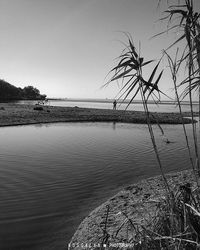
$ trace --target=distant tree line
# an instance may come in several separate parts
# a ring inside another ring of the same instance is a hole
[[[27,86],[23,88],[17,87],[5,81],[0,79],[0,101],[19,100],[44,100],[46,97],[46,95],[41,95],[39,90],[36,88],[32,86]]]

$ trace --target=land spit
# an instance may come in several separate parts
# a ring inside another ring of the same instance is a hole
[[[0,126],[6,126],[21,125],[43,123],[66,122],[112,122],[135,123],[139,123],[146,124],[146,118],[144,112],[138,111],[111,110],[107,109],[80,108],[78,107],[62,107],[50,106],[28,105],[18,104],[0,103]],[[150,114],[150,118],[152,123],[167,124],[182,124],[181,117],[178,113],[158,113],[154,112]],[[184,123],[191,123],[191,119],[187,118],[184,118]],[[189,116],[189,114],[185,113],[184,114],[185,117]]]

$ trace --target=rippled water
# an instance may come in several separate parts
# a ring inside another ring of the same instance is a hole
[[[134,124],[88,123],[60,123],[55,124],[8,127],[0,128],[0,198],[0,249],[67,249],[67,243],[78,225],[87,214],[123,186],[130,184],[143,178],[159,174],[158,168],[146,125]],[[188,168],[189,164],[182,131],[180,125],[165,125],[163,127],[169,140],[173,142],[169,144],[165,143],[159,129],[155,125],[156,138],[159,148],[165,172]],[[190,134],[190,125],[186,125]]]

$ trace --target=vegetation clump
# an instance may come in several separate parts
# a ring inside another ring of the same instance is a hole
[[[3,80],[0,80],[0,102],[15,100],[44,100],[46,97],[46,95],[41,95],[39,90],[36,88],[32,86],[27,86],[22,89],[23,88],[18,88],[11,84]]]
[[[41,111],[45,109],[41,106],[35,106],[34,109],[35,110]]]

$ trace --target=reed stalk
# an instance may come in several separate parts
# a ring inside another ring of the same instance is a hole
[[[192,95],[194,90],[199,89],[200,77],[199,78],[196,76],[200,76],[200,43],[199,32],[200,28],[198,20],[200,16],[200,14],[194,11],[194,7],[193,0],[184,0],[182,5],[179,0],[177,5],[174,4],[169,6],[169,9],[164,12],[168,15],[162,19],[168,19],[170,25],[174,16],[178,17],[180,21],[177,25],[177,18],[176,20],[176,24],[167,29],[169,30],[178,28],[181,33],[181,35],[173,44],[168,47],[168,49],[174,46],[180,42],[185,40],[186,44],[186,49],[187,51],[186,56],[181,56],[180,60],[180,64],[185,63],[188,70],[188,77],[181,82],[180,86],[184,86],[187,82],[188,86],[184,90],[182,95],[184,99],[187,95],[189,98],[190,109],[192,124],[193,140],[195,151],[195,167],[196,175],[200,178],[200,170],[199,153],[197,135],[196,126],[196,122],[194,119],[193,100]],[[200,119],[200,91],[198,91],[199,109],[199,121]]]
[[[183,114],[182,110],[181,103],[178,91],[177,82],[177,76],[180,66],[180,62],[178,65],[177,60],[178,52],[179,50],[177,49],[174,61],[172,59],[168,53],[166,52],[168,51],[164,51],[165,56],[166,55],[168,60],[168,64],[170,69],[171,74],[173,83],[174,85],[174,90],[176,98],[176,99],[181,117],[183,129],[184,134],[187,148],[188,150],[188,156],[190,160],[191,166],[193,170],[195,176],[196,176],[195,171],[195,167],[194,165],[192,156],[190,147],[188,138],[186,129],[183,118]],[[198,178],[196,178],[196,181],[198,185]],[[183,55],[182,56],[183,58]]]
[[[123,85],[119,93],[119,100],[123,96],[123,101],[127,99],[130,95],[132,95],[127,107],[131,104],[135,97],[139,94],[141,98],[144,110],[146,116],[147,124],[152,143],[153,147],[159,167],[163,180],[167,193],[172,199],[172,193],[166,179],[161,161],[157,147],[153,130],[151,123],[150,115],[148,107],[148,100],[150,96],[154,99],[160,100],[160,94],[165,94],[158,88],[158,84],[161,78],[163,72],[161,71],[158,76],[154,83],[153,81],[160,62],[157,63],[152,72],[148,80],[145,80],[143,76],[142,69],[145,66],[153,62],[153,60],[148,61],[144,62],[144,58],[139,55],[136,50],[131,37],[127,35],[129,44],[126,47],[119,58],[119,62],[116,67],[115,67],[110,71],[115,73],[107,84],[117,80],[121,80]]]

